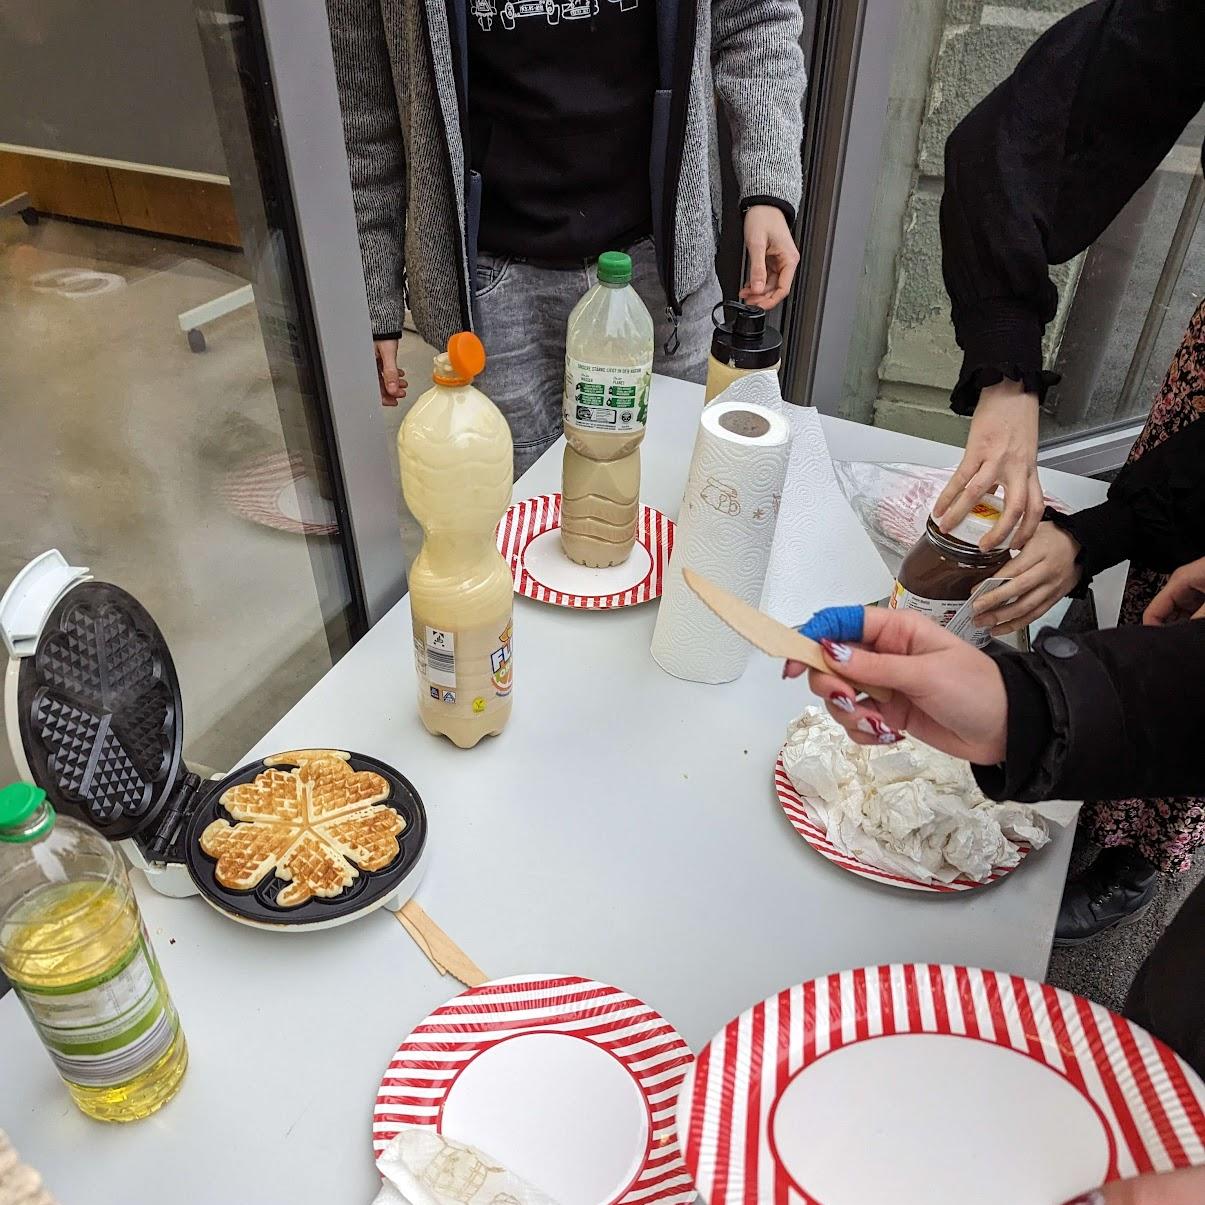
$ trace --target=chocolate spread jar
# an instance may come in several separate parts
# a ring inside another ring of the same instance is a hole
[[[931,515],[921,537],[903,560],[890,602],[890,608],[914,610],[934,620],[976,647],[983,647],[990,638],[989,630],[974,625],[971,601],[981,586],[996,576],[1011,560],[1007,545],[987,552],[980,551],[979,541],[1000,520],[1001,498],[986,494],[966,518],[948,533],[942,533]]]

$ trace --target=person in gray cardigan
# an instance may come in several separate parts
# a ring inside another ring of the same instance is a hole
[[[327,0],[382,400],[395,405],[406,389],[395,359],[407,305],[421,336],[438,348],[457,330],[475,329],[491,356],[482,385],[511,423],[518,474],[560,435],[565,326],[571,308],[593,280],[593,263],[603,250],[627,250],[634,262],[634,283],[657,322],[657,370],[702,381],[718,287],[714,270],[720,191],[715,122],[717,95],[730,119],[749,267],[742,298],[770,309],[788,294],[799,258],[791,231],[801,191],[802,102],[805,85],[799,0]]]

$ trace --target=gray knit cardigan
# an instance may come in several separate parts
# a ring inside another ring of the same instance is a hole
[[[400,331],[407,300],[421,335],[436,347],[471,322],[476,215],[480,201],[480,180],[466,171],[461,119],[465,95],[458,93],[454,54],[465,60],[464,0],[327,0],[371,321],[375,334]],[[652,177],[655,203],[665,196],[662,221],[653,214],[662,278],[671,301],[688,296],[706,280],[715,258],[720,182],[716,147],[715,96],[724,104],[733,131],[735,169],[742,198],[776,199],[793,211],[801,193],[802,102],[805,84],[799,0],[657,0],[661,86],[655,99]],[[695,23],[682,34],[683,12]],[[689,63],[681,59],[690,43],[694,54]],[[667,220],[673,223],[672,239],[663,233]]]

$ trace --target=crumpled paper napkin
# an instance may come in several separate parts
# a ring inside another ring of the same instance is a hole
[[[427,1126],[411,1126],[400,1131],[379,1156],[376,1166],[385,1180],[372,1205],[495,1205],[498,1201],[510,1205],[558,1205],[554,1200],[500,1166],[490,1156],[471,1146],[448,1139]]]
[[[829,841],[843,853],[862,863],[924,883],[948,884],[963,876],[981,883],[997,872],[1015,867],[1021,859],[1020,842],[1039,849],[1050,841],[1048,824],[1066,825],[1075,817],[1080,804],[1061,801],[1030,805],[986,800],[975,783],[969,765],[909,738],[888,747],[859,746],[848,740],[843,728],[818,708],[811,707],[792,723],[782,754],[784,767],[814,820],[825,828]]]

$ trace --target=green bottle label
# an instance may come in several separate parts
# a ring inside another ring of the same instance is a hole
[[[645,428],[652,367],[625,367],[594,365],[567,356],[563,411],[565,425],[584,430],[622,434]]]
[[[109,1087],[127,1082],[158,1060],[169,1048],[176,1032],[176,1018],[167,996],[155,957],[143,933],[120,961],[101,976],[72,985],[51,988],[12,983],[60,1074],[71,1083],[86,1087]]]

